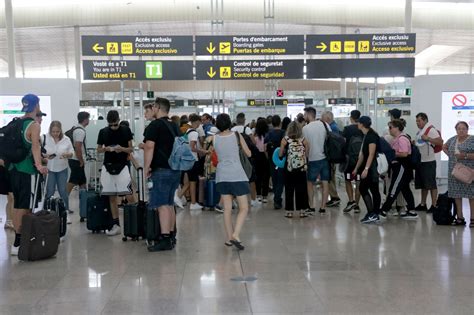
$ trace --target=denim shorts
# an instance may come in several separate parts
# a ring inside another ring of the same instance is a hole
[[[317,178],[319,177],[321,181],[330,181],[331,177],[331,173],[330,166],[326,158],[322,160],[308,162],[307,178],[309,182],[316,182]]]
[[[162,206],[174,206],[174,196],[175,192],[179,185],[181,176],[181,171],[175,171],[175,170],[159,168],[152,172],[151,178],[154,186],[150,189],[149,196],[149,209],[155,209]]]
[[[221,194],[222,195],[232,195],[237,197],[238,196],[246,195],[250,193],[249,182],[243,181],[241,182],[221,182],[217,183],[216,188],[217,192]]]

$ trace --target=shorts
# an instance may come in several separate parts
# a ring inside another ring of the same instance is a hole
[[[352,176],[352,173],[355,168],[356,165],[347,165],[346,169],[344,171],[344,175],[345,181],[360,181],[360,174],[356,174],[356,176]]]
[[[80,162],[77,160],[69,159],[68,162],[71,171],[69,179],[69,183],[80,186],[84,185],[88,182],[87,181],[84,168],[80,166]]]
[[[34,192],[36,185],[36,181],[40,180],[40,176],[37,176],[21,172],[14,168],[9,171],[10,175],[10,181],[13,194],[14,198],[14,209],[28,209],[32,210],[34,208],[33,204],[34,200]],[[41,197],[41,196],[37,195],[36,200],[36,204]],[[38,185],[38,194],[41,190]]]
[[[199,178],[199,177],[201,174],[201,163],[198,161],[196,161],[193,166],[190,170],[186,171],[186,173],[188,176],[188,180],[191,182],[198,182]]]
[[[310,182],[315,182],[318,178],[318,176],[321,181],[327,181],[329,182],[331,178],[331,171],[330,166],[326,158],[322,160],[308,162],[307,179]]]
[[[228,195],[239,196],[246,195],[250,193],[249,182],[244,181],[240,182],[220,182],[216,184],[216,191],[222,195]]]
[[[415,189],[424,189],[428,190],[437,189],[436,174],[436,161],[432,161],[430,162],[422,162],[418,168],[415,173]]]
[[[7,195],[12,192],[10,180],[9,172],[4,166],[0,167],[0,195]]]
[[[117,175],[112,175],[106,170],[105,166],[102,166],[100,180],[102,186],[102,190],[101,194],[109,196],[119,196],[128,195],[132,194],[132,189],[131,178],[130,173],[128,167],[123,167],[122,171]]]
[[[174,206],[174,196],[177,189],[179,185],[181,176],[181,171],[172,170],[170,169],[159,168],[154,170],[151,176],[151,178],[153,185],[149,192],[149,209],[156,209],[162,206]]]

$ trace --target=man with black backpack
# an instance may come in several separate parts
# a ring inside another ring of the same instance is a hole
[[[33,192],[35,186],[35,181],[39,179],[38,173],[47,174],[47,168],[42,163],[40,141],[40,125],[34,120],[40,111],[39,99],[36,95],[28,94],[22,98],[22,112],[26,114],[23,117],[15,119],[1,130],[1,138],[0,155],[5,162],[10,163],[9,172],[11,183],[11,187],[14,198],[13,223],[15,231],[15,239],[11,249],[11,255],[17,256],[21,240],[21,227],[23,216],[31,212],[36,207],[33,203],[38,200],[32,200]]]
[[[282,209],[282,195],[285,183],[284,180],[284,169],[276,167],[272,159],[275,149],[280,147],[281,142],[285,135],[285,131],[281,129],[281,117],[278,115],[274,115],[272,118],[272,129],[270,130],[265,138],[266,151],[268,158],[270,162],[270,173],[272,181],[273,187],[273,194],[274,208],[277,210]]]

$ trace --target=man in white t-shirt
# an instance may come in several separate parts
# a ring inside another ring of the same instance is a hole
[[[232,128],[231,131],[233,132],[237,132],[242,134],[244,133],[250,136],[253,134],[252,129],[246,126],[245,125],[246,120],[245,115],[244,113],[239,113],[236,117],[236,123],[237,125]]]
[[[192,169],[186,172],[188,176],[189,182],[189,186],[183,185],[180,193],[175,195],[175,202],[179,207],[181,204],[181,199],[189,188],[190,192],[191,199],[190,210],[201,210],[202,206],[198,203],[196,199],[197,183],[199,181],[199,177],[203,171],[203,165],[200,161],[200,156],[203,156],[207,154],[207,150],[203,150],[199,138],[199,134],[198,129],[201,124],[201,117],[196,114],[190,114],[189,117],[189,123],[191,127],[187,130],[185,135],[188,139],[189,145],[194,156],[196,161]]]
[[[86,133],[85,128],[89,125],[90,114],[87,112],[79,112],[77,116],[78,121],[77,125],[73,127],[72,138],[72,142],[74,149],[74,153],[73,157],[69,161],[69,165],[71,172],[68,184],[68,192],[70,193],[76,185],[81,187],[79,188],[85,188],[87,181],[84,167],[85,163],[86,151]]]
[[[443,140],[439,132],[433,125],[428,122],[428,116],[424,113],[420,113],[416,115],[416,123],[419,130],[417,134],[415,143],[418,148],[421,155],[421,164],[415,171],[415,189],[421,189],[421,203],[414,210],[432,212],[437,202],[437,198],[438,194],[436,178],[436,157],[434,147],[443,145]],[[430,191],[432,201],[432,205],[428,210],[426,202],[428,193]]]
[[[311,215],[315,213],[315,207],[313,204],[313,198],[314,194],[313,187],[319,176],[319,178],[322,183],[322,193],[321,206],[319,212],[324,215],[329,192],[329,183],[331,175],[329,163],[324,152],[324,145],[327,133],[326,128],[330,131],[330,126],[326,124],[326,127],[324,126],[325,122],[316,119],[316,110],[312,107],[306,107],[304,110],[304,117],[307,124],[303,128],[303,136],[309,143],[308,166],[307,174],[309,203],[310,208],[307,212]]]

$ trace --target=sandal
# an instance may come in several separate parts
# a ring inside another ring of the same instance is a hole
[[[470,219],[470,223],[469,226],[470,228],[474,228],[474,219]]]
[[[300,211],[300,218],[305,218],[309,216],[303,211]]]
[[[293,218],[293,213],[291,212],[287,212],[285,215],[286,218]]]
[[[245,247],[243,246],[241,242],[234,239],[230,240],[230,243],[235,246],[238,250],[244,250]]]
[[[454,220],[452,224],[454,226],[465,226],[466,224],[466,222],[464,218],[458,219],[460,218],[458,218]]]
[[[230,241],[226,241],[224,244],[229,247],[233,246],[233,245]]]

